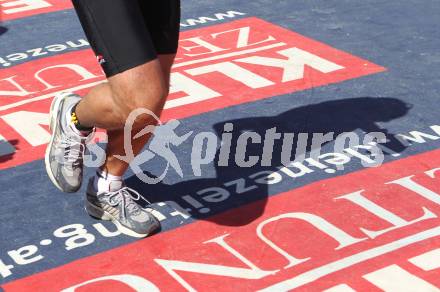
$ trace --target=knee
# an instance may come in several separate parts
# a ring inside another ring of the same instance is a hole
[[[120,101],[116,104],[119,104],[119,120],[123,126],[132,113],[138,109],[143,109],[153,113],[157,116],[159,116],[169,93],[169,88],[163,84],[158,84],[151,86],[151,84],[147,88],[144,86],[135,86],[131,89],[116,93],[117,97]],[[150,114],[137,115],[135,122],[135,126],[143,126],[147,124],[151,124],[155,122],[155,118]]]

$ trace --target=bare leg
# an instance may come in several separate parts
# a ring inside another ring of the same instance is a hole
[[[125,155],[124,142],[124,130],[125,120],[127,116],[133,109],[141,107],[147,108],[159,117],[165,102],[165,97],[159,96],[155,93],[162,91],[164,87],[167,94],[169,86],[170,71],[175,55],[158,55],[158,61],[153,64],[153,68],[146,68],[147,73],[154,74],[153,78],[146,78],[143,76],[137,76],[138,72],[126,74],[123,78],[129,78],[120,80],[118,75],[116,82],[110,78],[108,84],[104,84],[95,88],[81,101],[76,110],[78,118],[82,125],[88,126],[95,125],[102,128],[107,129],[108,139],[108,143],[106,151],[106,163],[100,168],[115,176],[122,176],[128,168],[128,164],[115,157],[115,155]],[[147,93],[144,98],[150,98],[150,101],[146,100],[141,102],[142,106],[135,106],[139,103],[132,104],[119,98],[114,98],[114,87],[118,88],[120,82],[130,82],[133,79],[141,79],[140,90]],[[133,152],[135,156],[140,152],[150,137],[146,135],[137,139],[131,141]],[[150,117],[145,117],[145,119],[137,123],[138,127],[133,127],[134,131],[146,125],[155,123],[156,121]]]
[[[123,128],[125,123],[126,118],[133,109],[140,108],[147,108],[155,113],[160,113],[168,91],[167,85],[164,79],[160,62],[156,59],[147,63],[121,73],[109,78],[107,83],[102,84],[95,87],[82,99],[76,109],[76,114],[82,125],[91,127],[94,126],[105,129],[114,129]]]

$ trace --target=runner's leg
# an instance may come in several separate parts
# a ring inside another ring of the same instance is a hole
[[[100,168],[110,174],[118,176],[122,176],[128,168],[128,164],[115,157],[116,155],[125,156],[124,141],[124,129],[116,129],[107,131],[108,137],[108,142],[106,152],[106,163]],[[162,69],[163,79],[164,80],[168,89],[170,76],[171,67],[173,63],[175,55],[173,54],[167,54],[165,55],[159,55],[158,58]],[[149,135],[145,135],[137,139],[131,140],[133,152],[135,156],[140,152],[150,137]],[[161,112],[155,112],[156,115],[159,116]]]
[[[75,7],[91,44],[108,78],[108,83],[93,88],[88,95],[73,107],[72,115],[76,128],[100,127],[109,130],[109,141],[107,151],[107,160],[103,171],[98,171],[96,176],[90,180],[87,190],[86,208],[89,214],[95,217],[113,221],[121,232],[138,237],[146,236],[159,227],[159,222],[147,209],[139,208],[136,201],[140,196],[137,192],[124,186],[122,175],[127,168],[127,163],[114,159],[116,154],[125,155],[123,126],[132,111],[141,108],[147,109],[159,116],[168,93],[170,70],[177,48],[180,8],[179,0],[170,0],[161,2],[141,0],[115,0],[110,7],[106,0],[74,0]],[[157,122],[150,115],[142,115],[137,118],[133,126],[135,130]],[[148,137],[132,141],[133,151],[137,154],[145,144]]]
[[[94,88],[81,100],[76,109],[76,115],[81,125],[90,127],[94,126],[108,130],[115,129],[120,129],[124,127],[126,119],[132,111],[138,108],[145,108],[150,110],[156,114],[160,114],[168,92],[168,88],[164,78],[160,63],[157,58],[147,63],[128,70],[109,78],[108,82]],[[136,123],[141,126],[150,121],[147,120],[141,120]]]

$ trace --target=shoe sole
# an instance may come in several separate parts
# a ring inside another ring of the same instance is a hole
[[[95,217],[95,218],[107,221],[111,221],[116,225],[118,230],[122,233],[126,235],[138,238],[142,238],[146,237],[150,234],[148,233],[144,234],[138,233],[122,225],[114,216],[102,209],[86,200],[86,206],[85,208],[87,212],[90,216]]]
[[[55,186],[61,191],[66,192],[58,183],[52,171],[50,164],[50,151],[52,147],[55,135],[54,137],[53,133],[57,130],[58,123],[56,121],[59,114],[60,106],[69,93],[63,93],[59,95],[56,95],[54,99],[51,104],[50,111],[49,124],[49,128],[52,134],[48,145],[45,152],[45,163],[46,171],[50,179]]]

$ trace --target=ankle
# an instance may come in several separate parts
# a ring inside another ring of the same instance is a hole
[[[76,103],[71,109],[67,114],[68,114],[68,122],[72,129],[73,127],[74,132],[78,133],[82,136],[88,136],[94,129],[94,127],[89,127],[82,124],[81,123],[78,117],[77,112],[77,107],[80,103]]]
[[[105,171],[98,169],[96,172],[93,183],[94,188],[98,193],[105,192],[111,192],[120,190],[124,185],[123,181],[122,176],[115,176],[110,174]]]

